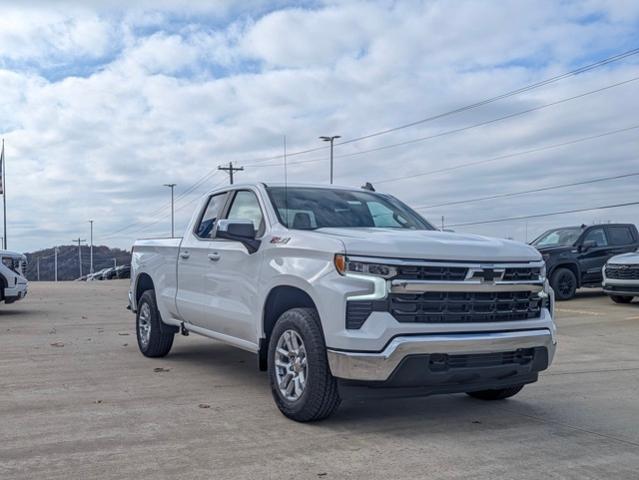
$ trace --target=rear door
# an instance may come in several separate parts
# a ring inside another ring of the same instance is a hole
[[[258,291],[261,260],[261,249],[251,255],[242,242],[223,239],[213,239],[211,245],[212,264],[207,276],[208,293],[211,300],[210,314],[206,318],[206,328],[239,339],[256,344],[258,333],[257,323],[259,319]],[[266,228],[263,205],[257,192],[251,189],[241,189],[231,193],[224,218],[231,220],[251,220],[256,230],[258,239],[263,236]]]
[[[610,256],[610,247],[604,226],[599,226],[590,229],[585,233],[582,239],[581,244],[592,241],[595,245],[586,251],[583,251],[578,254],[582,275],[582,283],[587,284],[600,283],[602,280],[602,268],[606,261]]]
[[[194,325],[204,327],[208,325],[211,306],[210,284],[211,280],[210,276],[213,265],[210,255],[213,248],[213,236],[216,224],[223,213],[228,199],[228,192],[222,192],[211,196],[195,224],[195,229],[186,232],[178,253],[177,268],[178,290],[177,288],[176,302],[178,311],[183,320]]]

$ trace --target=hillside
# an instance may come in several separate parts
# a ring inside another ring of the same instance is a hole
[[[37,265],[39,257],[40,269],[40,281],[54,281],[54,270],[55,266],[54,253],[54,247],[30,253],[26,253],[28,264],[26,275],[29,281],[37,280]],[[75,280],[80,276],[78,247],[71,245],[59,246],[58,261],[58,280]],[[131,252],[119,249],[112,249],[106,246],[93,246],[94,270],[96,272],[104,268],[114,266],[114,258],[118,265],[129,264],[131,259]],[[82,260],[82,272],[85,276],[90,271],[90,247],[83,244],[81,248]]]

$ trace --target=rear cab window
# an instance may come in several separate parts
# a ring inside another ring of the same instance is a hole
[[[623,226],[608,226],[607,228],[608,238],[611,245],[629,245],[635,243],[636,239],[634,237],[632,230],[629,226]]]

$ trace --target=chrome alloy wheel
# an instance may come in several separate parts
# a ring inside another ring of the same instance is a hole
[[[138,320],[138,332],[141,346],[145,349],[148,345],[150,340],[151,328],[151,309],[149,303],[143,303],[140,309]]]
[[[275,352],[275,372],[277,384],[281,394],[287,401],[297,401],[302,395],[306,385],[308,373],[307,360],[305,347],[301,337],[295,330],[285,330],[278,340]]]

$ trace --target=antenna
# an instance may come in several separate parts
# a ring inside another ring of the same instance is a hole
[[[289,228],[289,220],[288,199],[288,190],[287,183],[288,185],[287,176],[287,140],[285,134],[283,138],[284,158],[284,173],[285,203],[286,227]]]

